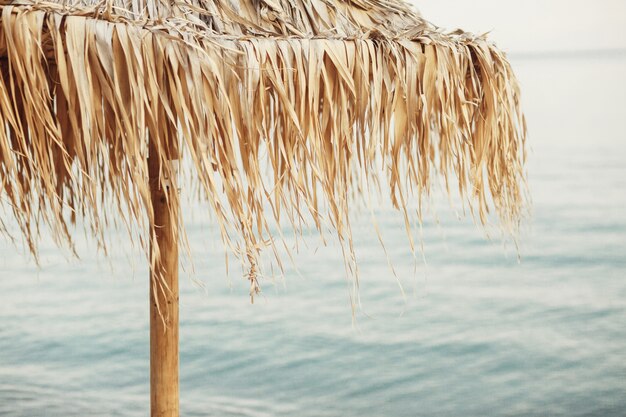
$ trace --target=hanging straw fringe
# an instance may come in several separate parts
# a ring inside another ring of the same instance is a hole
[[[369,184],[387,181],[392,203],[408,219],[408,205],[427,196],[437,175],[449,186],[453,183],[483,224],[490,209],[495,208],[505,230],[514,233],[525,202],[525,126],[516,79],[503,54],[483,38],[459,32],[443,35],[397,1],[386,2],[386,15],[379,11],[381,2],[357,2],[377,9],[368,14],[354,2],[334,8],[318,0],[307,17],[278,1],[249,2],[239,1],[240,10],[216,9],[218,2],[181,6],[170,21],[160,19],[165,12],[110,2],[79,8],[50,3],[0,6],[0,198],[8,203],[30,249],[35,255],[41,225],[46,224],[59,244],[72,244],[68,223],[82,217],[101,245],[106,246],[103,231],[112,218],[118,217],[130,230],[152,223],[147,156],[149,139],[162,168],[159,182],[175,180],[167,160],[185,155],[219,225],[223,243],[249,265],[252,293],[258,292],[257,264],[261,249],[271,246],[280,265],[271,222],[286,216],[297,233],[308,213],[320,233],[327,218],[353,258],[348,213],[354,194],[369,193]]]

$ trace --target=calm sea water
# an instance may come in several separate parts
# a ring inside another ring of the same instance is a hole
[[[206,293],[183,274],[181,285],[181,408],[184,416],[528,416],[626,416],[626,123],[626,56],[514,58],[514,65],[522,83],[530,131],[530,183],[535,209],[521,241],[521,264],[514,249],[485,238],[469,218],[459,220],[444,206],[440,209],[441,227],[428,218],[423,230],[426,265],[410,256],[401,217],[383,208],[377,213],[385,243],[399,279],[392,275],[366,215],[355,221],[355,240],[360,266],[362,309],[353,323],[342,259],[336,246],[320,247],[314,236],[295,258],[299,272],[288,266],[285,281],[265,282],[263,297],[250,306],[246,285],[235,270],[227,279],[222,250],[200,212],[187,217],[196,264],[196,277],[205,283]],[[91,244],[81,249],[81,261],[69,260],[52,245],[44,244],[41,269],[3,240],[0,249],[0,416],[145,416],[149,409],[147,272],[141,254],[121,248],[110,261],[96,257]]]

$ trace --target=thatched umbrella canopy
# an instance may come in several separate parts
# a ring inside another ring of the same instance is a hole
[[[0,1],[0,194],[34,255],[42,225],[47,225],[58,243],[72,245],[70,224],[78,217],[104,247],[106,224],[121,219],[132,235],[144,228],[151,266],[152,411],[159,415],[177,414],[178,242],[184,237],[177,192],[176,159],[186,160],[179,166],[199,188],[221,230],[222,242],[247,264],[252,296],[258,291],[257,262],[263,247],[276,251],[277,223],[286,218],[297,233],[308,218],[320,230],[329,223],[351,252],[348,209],[355,196],[366,194],[380,183],[386,183],[391,200],[408,221],[408,205],[428,194],[436,179],[443,179],[449,191],[455,189],[482,223],[493,209],[506,230],[514,230],[524,204],[524,124],[517,83],[505,55],[483,37],[457,31],[445,34],[400,0],[194,0],[186,3],[156,0]],[[8,234],[6,225],[0,221],[0,231]]]

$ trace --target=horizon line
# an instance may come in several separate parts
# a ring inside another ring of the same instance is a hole
[[[529,51],[521,51],[509,52],[505,55],[512,59],[552,59],[575,58],[587,57],[600,58],[626,57],[626,47],[622,48],[611,48],[589,49],[561,49],[551,50]]]

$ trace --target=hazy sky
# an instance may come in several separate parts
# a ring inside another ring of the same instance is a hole
[[[438,26],[452,29],[459,27],[475,33],[491,32],[490,38],[503,48],[511,52],[525,52],[567,50],[580,50],[626,48],[626,0],[410,0],[422,13],[425,18]]]

